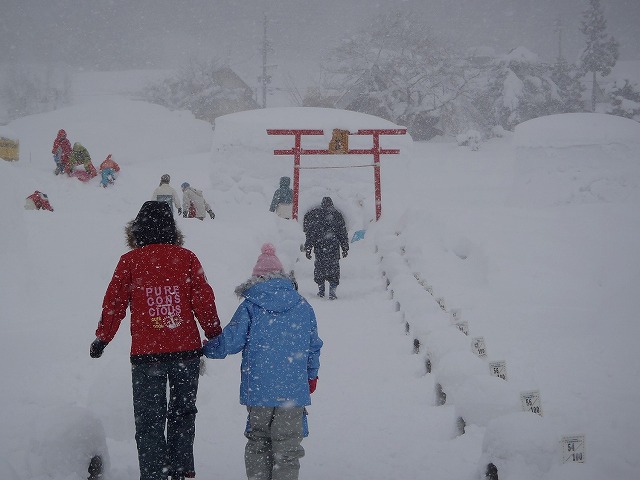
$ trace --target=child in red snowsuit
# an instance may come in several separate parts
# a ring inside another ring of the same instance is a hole
[[[48,210],[53,212],[54,210],[50,203],[49,203],[47,195],[44,193],[36,190],[35,192],[26,198],[25,209],[30,210]]]
[[[54,156],[54,160],[56,164],[55,175],[65,172],[65,173],[69,174],[71,170],[69,159],[72,149],[70,142],[67,138],[65,129],[60,129],[53,144],[52,153]]]

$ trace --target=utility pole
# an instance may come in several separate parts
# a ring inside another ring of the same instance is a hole
[[[271,82],[271,77],[268,72],[268,68],[275,68],[277,65],[267,65],[267,55],[273,50],[267,38],[267,17],[265,13],[263,21],[263,39],[261,52],[262,54],[262,75],[258,79],[262,88],[262,108],[266,108],[267,104],[267,92],[268,86]]]
[[[555,30],[558,34],[558,59],[562,59],[562,38],[563,24],[562,20],[560,16],[559,15],[555,22]]]

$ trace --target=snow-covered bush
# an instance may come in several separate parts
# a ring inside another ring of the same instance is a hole
[[[464,133],[457,135],[456,138],[457,144],[460,146],[467,146],[473,151],[479,150],[482,139],[482,135],[476,130],[470,129]]]
[[[506,134],[506,132],[504,128],[500,125],[496,125],[491,129],[491,133],[493,137],[498,138],[503,138]]]
[[[612,108],[605,113],[621,116],[638,121],[640,121],[640,93],[637,89],[637,84],[632,84],[626,79],[624,84],[621,88],[616,84],[611,94],[611,99]]]

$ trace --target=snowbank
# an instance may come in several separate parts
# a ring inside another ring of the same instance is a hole
[[[568,113],[541,117],[521,123],[515,129],[513,140],[514,145],[518,148],[533,148],[537,147],[552,148],[561,148],[579,146],[631,145],[635,144],[640,145],[640,123],[622,117],[603,114],[585,113]]]
[[[65,129],[71,143],[80,142],[87,148],[96,167],[110,154],[121,166],[142,161],[164,159],[210,151],[212,128],[209,123],[195,119],[191,112],[181,111],[170,111],[162,106],[116,97],[98,98],[89,99],[78,105],[42,114],[20,118],[11,123],[11,128],[19,135],[21,142],[21,159],[39,165],[47,165],[52,171],[54,167],[51,152],[52,144],[60,127]]]
[[[516,153],[514,188],[511,200],[514,205],[531,205],[542,206],[565,205],[569,203],[591,203],[633,201],[640,201],[640,162],[637,152],[640,147],[640,123],[620,117],[601,114],[562,114],[530,120],[517,126],[513,137]]]

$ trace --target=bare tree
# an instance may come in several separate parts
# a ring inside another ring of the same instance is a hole
[[[369,28],[360,31],[331,51],[323,63],[323,69],[329,82],[328,87],[337,97],[336,107],[376,115],[407,126],[414,136],[432,136],[434,127],[443,109],[468,91],[469,83],[476,73],[466,67],[457,55],[433,37],[423,23],[414,14],[393,12],[377,18]]]

